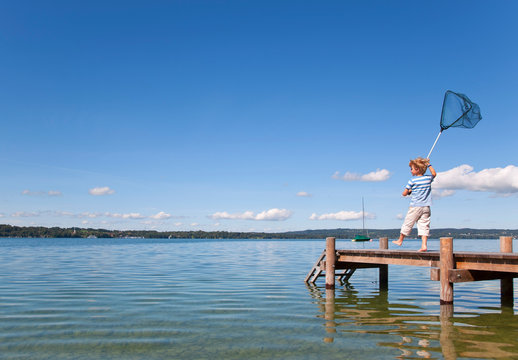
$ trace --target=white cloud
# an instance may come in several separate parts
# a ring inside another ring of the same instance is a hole
[[[74,213],[66,211],[57,211],[53,213],[56,216],[61,216],[77,218],[82,219],[86,218],[90,219],[106,217],[104,218],[130,219],[128,220],[141,219],[163,220],[171,218],[173,216],[162,211],[161,211],[154,215],[148,215],[150,216],[143,215],[137,212],[123,213],[114,213],[108,212],[100,213],[90,212]]]
[[[23,195],[30,196],[46,196],[44,195],[51,196],[60,196],[63,194],[59,191],[55,190],[51,190],[46,192],[40,191],[33,191],[26,189],[24,190],[23,190],[21,194]]]
[[[402,214],[400,213],[396,215],[396,218],[399,220],[403,220],[405,216]]]
[[[286,209],[279,209],[275,208],[265,211],[264,211],[256,215],[255,220],[268,220],[279,221],[288,219],[292,214],[292,212]]]
[[[311,197],[312,195],[304,191],[301,191],[297,193],[296,196],[301,197]]]
[[[217,212],[210,216],[209,217],[215,220],[221,219],[240,220],[254,220],[261,221],[265,220],[272,221],[280,221],[285,220],[291,217],[292,212],[286,209],[280,209],[274,208],[262,212],[258,214],[254,214],[254,212],[250,211],[246,211],[242,213],[232,214],[227,213],[229,212]]]
[[[84,212],[79,214],[75,214],[69,213],[67,211],[66,215],[81,218],[97,218],[102,216],[104,215],[100,213],[96,213]]]
[[[40,196],[44,194],[43,192],[37,191],[31,191],[27,189],[26,189],[22,191],[22,195],[33,196]]]
[[[37,217],[41,215],[41,213],[37,212],[31,212],[19,211],[14,213],[13,214],[12,212],[11,217]]]
[[[348,211],[340,211],[336,213],[330,213],[326,214],[318,215],[314,213],[308,218],[311,220],[335,220],[346,221],[362,219],[362,212]],[[366,211],[365,216],[366,218],[373,219],[376,217],[374,214],[368,213]]]
[[[166,213],[162,211],[160,211],[160,212],[154,215],[151,215],[150,218],[153,219],[158,220],[162,220],[171,218],[171,215]]]
[[[444,172],[439,172],[434,182],[433,187],[438,195],[442,194],[437,190],[445,190],[447,195],[451,195],[453,190],[466,190],[480,192],[489,192],[501,194],[510,194],[518,192],[518,167],[513,165],[509,165],[504,168],[490,168],[475,172],[472,166],[464,164]]]
[[[106,213],[104,214],[108,217],[116,218],[129,219],[142,219],[147,218],[139,213],[129,213],[125,214],[113,213]]]
[[[61,212],[56,212],[57,215],[64,216],[74,216],[74,213],[66,211],[59,211]]]
[[[254,213],[251,211],[247,211],[243,213],[239,214],[231,214],[225,211],[223,212],[217,212],[208,217],[216,220],[219,219],[229,219],[233,220],[238,219],[243,220],[241,219],[249,220],[253,220],[254,218]]]
[[[455,194],[455,191],[446,189],[447,190],[440,190],[432,188],[432,197],[435,199],[452,196]]]
[[[385,181],[389,179],[391,175],[390,171],[383,169],[376,169],[378,170],[365,174],[359,174],[355,173],[347,172],[342,176],[338,171],[332,176],[332,178],[341,180],[346,181],[351,181],[374,182],[380,182]]]
[[[90,194],[95,196],[110,195],[116,192],[114,190],[109,188],[110,187],[97,187],[89,190],[89,192]]]

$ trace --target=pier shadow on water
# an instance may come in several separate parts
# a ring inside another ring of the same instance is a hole
[[[421,358],[440,359],[518,359],[518,318],[512,307],[486,308],[479,313],[454,311],[453,305],[441,305],[422,307],[412,302],[399,299],[392,300],[388,291],[373,291],[368,294],[356,290],[353,285],[347,283],[344,287],[331,290],[320,287],[308,285],[308,290],[318,308],[317,317],[321,318],[325,327],[325,336],[322,341],[329,344],[349,338],[351,334],[361,335],[363,339],[372,337],[375,346],[394,349],[395,359],[417,359]]]

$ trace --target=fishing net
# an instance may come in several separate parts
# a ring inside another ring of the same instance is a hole
[[[441,125],[441,131],[451,127],[472,128],[482,119],[479,106],[471,101],[466,95],[449,91],[446,91],[443,103],[440,127]]]
[[[445,94],[442,109],[440,125],[441,129],[427,157],[429,159],[432,152],[439,138],[443,131],[451,127],[468,128],[473,128],[482,118],[479,106],[471,101],[466,95],[447,90]]]

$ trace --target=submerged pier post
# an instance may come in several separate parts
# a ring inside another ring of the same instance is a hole
[[[379,287],[380,291],[387,291],[388,289],[388,265],[386,264],[383,264],[379,265]],[[388,248],[388,237],[382,237],[380,238],[379,239],[379,249],[383,250],[387,250]]]
[[[509,307],[513,307],[514,303],[514,295],[513,278],[506,278],[504,279],[500,279],[501,291],[501,306]],[[513,253],[513,238],[510,236],[500,236],[500,252],[505,253]]]
[[[326,321],[325,325],[326,331],[329,335],[323,338],[325,343],[332,343],[334,340],[334,336],[337,332],[336,328],[337,324],[335,320],[335,289],[326,289],[325,294],[325,310],[324,317]]]
[[[335,241],[335,237],[326,237],[326,266],[325,271],[326,285],[326,289],[335,289],[335,271],[336,253],[335,246],[336,248]]]
[[[449,275],[449,271],[454,268],[453,243],[453,237],[441,237],[440,240],[440,281],[441,285],[440,298],[440,305],[449,305],[453,304],[453,283],[450,282],[448,277]]]

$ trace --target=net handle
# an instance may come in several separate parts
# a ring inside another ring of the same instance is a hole
[[[437,142],[443,131],[443,130],[442,128],[438,135],[433,145],[428,154],[427,159],[430,159],[430,156]]]

